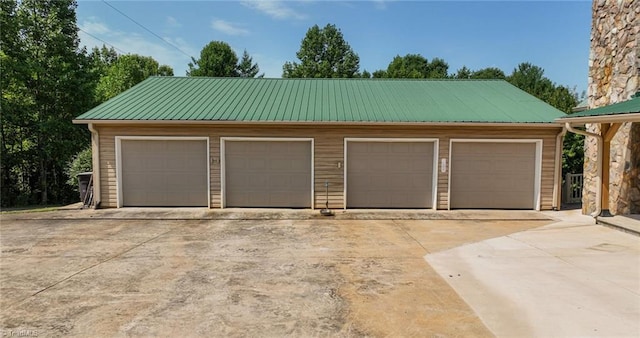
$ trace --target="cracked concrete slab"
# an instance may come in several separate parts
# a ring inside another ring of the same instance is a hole
[[[0,327],[5,335],[37,331],[39,336],[311,336],[493,336],[464,300],[423,259],[423,255],[548,224],[548,216],[524,213],[528,220],[495,220],[502,215],[485,214],[485,220],[469,219],[469,214],[457,213],[458,221],[434,216],[429,219],[413,219],[407,214],[398,217],[391,213],[381,220],[359,219],[314,218],[296,210],[288,220],[286,211],[269,220],[264,209],[258,215],[245,212],[241,215],[226,214],[224,219],[201,219],[189,211],[85,210],[73,214],[69,211],[31,214],[3,214],[0,225]]]

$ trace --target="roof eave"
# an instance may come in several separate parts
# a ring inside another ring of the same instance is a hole
[[[614,114],[591,116],[580,116],[574,117],[568,116],[559,118],[554,121],[561,123],[578,123],[582,124],[591,123],[619,123],[626,122],[640,122],[640,112],[635,113],[626,113]]]
[[[552,128],[560,128],[563,122],[372,122],[350,121],[225,121],[203,120],[91,120],[93,119],[81,120],[76,119],[72,121],[75,124],[92,124],[96,125],[105,124],[130,124],[140,125],[149,124],[172,124],[195,125],[227,125],[232,124],[255,125],[300,125],[347,126],[471,126],[494,127],[507,127],[511,126],[539,128],[541,127]]]

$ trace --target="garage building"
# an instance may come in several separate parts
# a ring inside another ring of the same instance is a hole
[[[92,133],[95,201],[99,207],[156,206],[311,208],[324,208],[327,189],[330,208],[491,209],[550,209],[557,208],[562,126],[552,121],[565,114],[502,80],[393,80],[371,79],[277,79],[152,77],[78,117],[74,122],[88,125]]]

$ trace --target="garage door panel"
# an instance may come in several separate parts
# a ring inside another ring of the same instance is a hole
[[[121,140],[121,163],[122,205],[127,206],[208,206],[208,169],[207,144],[206,140],[126,140]]]
[[[511,209],[534,209],[534,204],[536,149],[536,143],[469,142],[453,142],[451,150],[451,179],[450,183],[451,191],[450,202],[451,208],[488,208]]]
[[[311,203],[311,142],[307,141],[235,141],[227,140],[225,144],[225,204],[229,207],[309,207]]]
[[[347,207],[352,208],[430,208],[433,204],[433,168],[434,142],[391,142],[347,141]]]

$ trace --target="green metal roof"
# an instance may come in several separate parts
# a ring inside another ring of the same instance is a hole
[[[510,123],[550,123],[565,114],[503,80],[400,80],[366,79],[267,79],[180,77],[151,77],[108,101],[79,116],[75,121],[80,123],[90,121],[227,121],[250,122],[463,122]]]
[[[626,101],[605,106],[588,110],[583,111],[566,116],[562,118],[588,117],[619,114],[638,113],[640,112],[640,96],[639,96]]]

